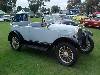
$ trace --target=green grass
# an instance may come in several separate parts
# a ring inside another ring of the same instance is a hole
[[[22,48],[22,51],[20,52],[14,51],[10,48],[9,43],[7,40],[7,37],[10,30],[10,26],[9,23],[5,22],[4,24],[4,22],[0,22],[0,75],[100,75],[100,30],[96,29],[89,29],[94,33],[94,37],[93,38],[95,43],[95,47],[93,52],[89,55],[79,55],[79,58],[77,62],[74,66],[70,67],[66,67],[59,64],[55,59],[55,58],[52,57],[43,52],[38,51],[27,48]],[[35,19],[34,21],[36,21]]]
[[[31,18],[30,20],[33,22],[41,22],[42,19],[40,18]]]

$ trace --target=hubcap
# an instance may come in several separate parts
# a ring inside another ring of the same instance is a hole
[[[61,48],[60,46],[59,52],[59,56],[61,60],[65,63],[69,63],[73,61],[73,53],[69,47],[63,46]]]
[[[14,49],[18,49],[19,47],[19,42],[17,38],[15,37],[13,37],[12,40],[12,45]]]

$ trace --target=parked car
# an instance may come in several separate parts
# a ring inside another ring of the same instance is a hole
[[[94,47],[94,43],[92,39],[92,33],[89,31],[85,29],[81,28],[77,26],[62,24],[58,22],[60,21],[54,21],[56,19],[52,19],[55,23],[45,23],[45,21],[39,22],[30,23],[28,20],[27,14],[23,14],[23,13],[21,14],[16,14],[16,16],[14,18],[13,22],[11,24],[11,30],[8,36],[8,41],[9,41],[12,48],[12,49],[17,50],[19,51],[23,45],[28,45],[34,47],[32,48],[40,49],[45,51],[50,50],[55,52],[57,58],[60,63],[66,66],[70,66],[74,64],[77,60],[78,52],[79,51],[82,53],[88,54],[92,51]]]
[[[2,15],[0,15],[0,22],[3,21],[4,21],[4,16]]]
[[[80,21],[82,19],[84,19],[88,17],[84,15],[78,15],[74,17],[75,20]]]
[[[84,25],[90,27],[100,27],[100,14],[96,14],[96,16],[92,18],[86,19],[84,21]]]
[[[78,16],[76,15],[66,15],[69,17],[73,20],[74,20],[74,17]]]
[[[11,21],[11,16],[9,15],[4,15],[4,21]]]
[[[61,16],[59,17],[65,20],[72,20],[72,19],[69,15],[63,14],[58,14],[58,16]]]

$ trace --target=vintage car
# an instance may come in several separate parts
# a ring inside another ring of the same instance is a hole
[[[96,14],[93,18],[89,18],[84,20],[84,25],[88,27],[93,27],[100,28],[100,14]]]
[[[78,51],[85,54],[89,54],[93,49],[94,47],[94,43],[92,39],[92,35],[94,35],[89,31],[84,29],[77,26],[63,24],[59,23],[59,19],[58,18],[56,19],[52,18],[50,21],[52,22],[50,23],[51,22],[46,22],[42,20],[42,22],[37,22],[31,23],[33,22],[28,21],[28,17],[27,14],[23,13],[19,13],[21,14],[16,14],[12,20],[13,20],[11,24],[11,30],[8,36],[8,41],[9,41],[12,48],[13,49],[19,51],[23,45],[33,46],[32,47],[32,48],[41,49],[39,50],[49,51],[47,50],[53,51],[56,55],[57,58],[60,63],[66,66],[70,66],[74,64],[77,61]]]

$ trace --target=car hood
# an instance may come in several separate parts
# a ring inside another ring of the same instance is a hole
[[[53,24],[51,25],[47,28],[51,30],[62,31],[66,31],[73,32],[74,30],[74,33],[77,29],[78,32],[79,27],[77,26],[68,25],[64,24]]]

